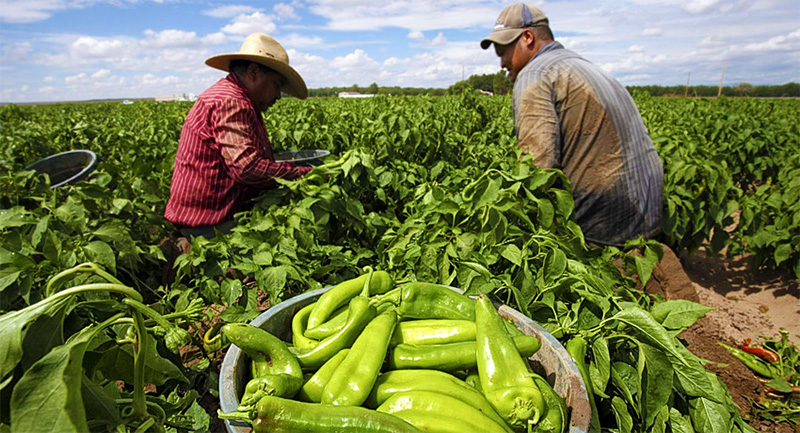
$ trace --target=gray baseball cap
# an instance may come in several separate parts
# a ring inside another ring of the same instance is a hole
[[[538,26],[549,26],[549,20],[542,11],[535,6],[518,3],[507,7],[501,12],[496,21],[492,33],[482,40],[480,44],[483,49],[488,49],[492,43],[500,45],[505,45],[509,44],[518,38],[521,34],[524,28]]]

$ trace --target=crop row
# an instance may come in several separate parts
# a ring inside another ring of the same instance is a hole
[[[586,250],[574,219],[571,195],[555,185],[565,180],[559,172],[540,170],[516,153],[509,99],[466,94],[452,97],[284,100],[264,118],[274,146],[281,150],[316,148],[332,151],[329,163],[314,170],[318,174],[261,194],[254,210],[238,215],[239,227],[231,235],[191,240],[191,253],[173,260],[169,246],[172,228],[163,218],[178,134],[189,104],[7,106],[0,113],[0,164],[6,173],[0,177],[0,286],[2,311],[17,311],[48,296],[44,289],[53,276],[86,261],[100,264],[122,284],[136,288],[151,309],[170,318],[201,301],[207,307],[204,319],[191,324],[191,350],[174,351],[159,342],[148,375],[164,362],[173,366],[155,382],[157,401],[173,424],[189,430],[189,413],[202,425],[214,416],[198,416],[197,401],[216,392],[216,356],[199,338],[211,321],[248,322],[268,306],[300,293],[355,277],[366,263],[391,273],[396,281],[427,281],[459,287],[469,294],[488,294],[533,318],[563,343],[579,337],[591,343],[587,358],[601,424],[619,431],[678,429],[687,422],[719,431],[748,431],[719,380],[673,336],[707,311],[702,306],[645,296],[630,275],[646,280],[661,252],[659,243],[636,241],[627,247]],[[754,252],[765,264],[798,267],[797,195],[797,125],[785,121],[799,110],[795,101],[679,101],[638,97],[645,119],[665,163],[667,220],[664,239],[675,248],[693,251],[703,245],[716,252],[727,245],[729,253]],[[22,167],[50,154],[75,148],[91,149],[103,159],[90,182],[55,189]],[[134,386],[124,368],[112,368],[122,351],[110,344],[94,348],[92,358],[99,367],[86,377],[96,391],[118,381]],[[106,320],[112,313],[86,301],[62,318],[66,331]],[[758,125],[743,114],[733,123],[729,111],[758,109],[771,124]],[[118,426],[105,423],[123,419],[87,408],[85,416],[109,430]],[[3,378],[3,393],[19,378]],[[61,346],[48,339],[38,351]],[[625,274],[611,263],[618,258],[624,264]],[[125,330],[115,328],[118,341],[125,341]],[[736,153],[743,140],[752,150]],[[742,135],[739,144],[725,144]]]

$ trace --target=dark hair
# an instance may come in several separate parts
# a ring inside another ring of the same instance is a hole
[[[534,32],[534,34],[538,39],[547,40],[554,40],[553,34],[549,26],[543,25],[533,26],[529,28]]]
[[[249,60],[241,59],[232,59],[229,64],[229,71],[235,74],[235,75],[240,76],[245,73],[248,68],[250,64],[254,64],[258,66],[260,70],[264,73],[275,72],[274,70],[261,64]]]

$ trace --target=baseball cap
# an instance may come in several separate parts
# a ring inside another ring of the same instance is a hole
[[[505,45],[509,44],[518,38],[522,32],[524,28],[538,26],[548,26],[549,22],[548,19],[542,11],[535,6],[518,3],[504,8],[496,20],[492,33],[482,40],[480,44],[483,49],[487,49],[494,43],[501,45]]]

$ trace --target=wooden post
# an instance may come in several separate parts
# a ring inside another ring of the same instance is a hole
[[[688,97],[689,87],[691,72],[688,73],[686,88],[685,90],[685,94],[684,97]]]
[[[724,80],[726,65],[726,59],[723,64],[721,79],[720,83],[717,97],[720,97],[722,93],[722,89]]]

